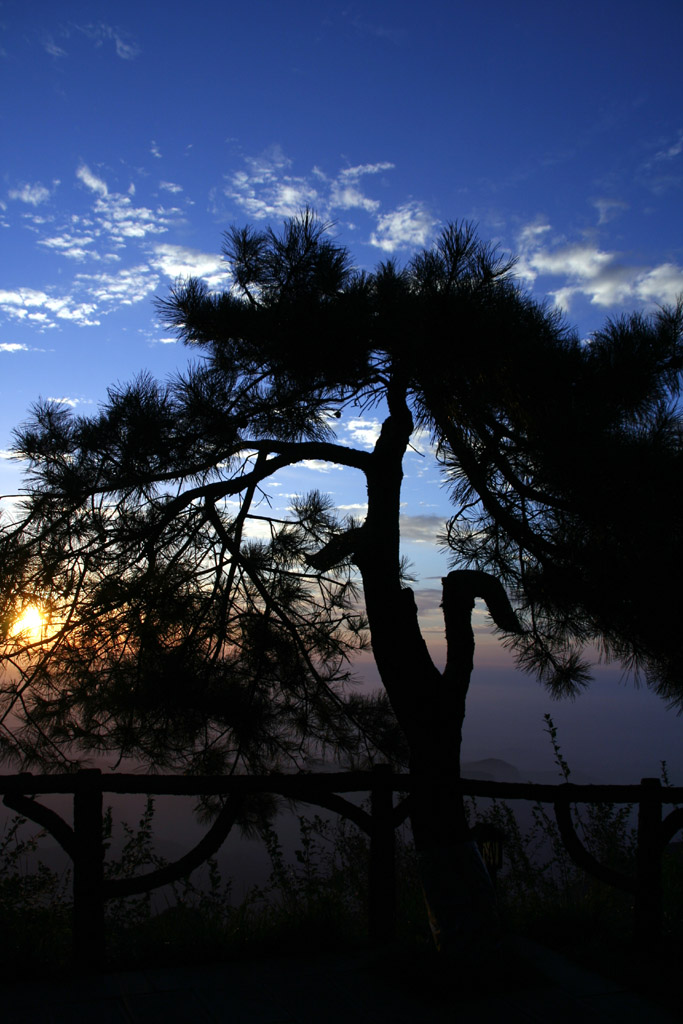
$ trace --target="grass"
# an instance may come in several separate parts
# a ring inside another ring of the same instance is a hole
[[[478,807],[476,801],[470,801],[471,820],[489,822],[505,834],[505,863],[498,882],[499,905],[508,931],[522,934],[556,950],[585,967],[660,1002],[679,1013],[680,1007],[675,983],[683,953],[683,849],[675,844],[666,849],[663,861],[663,916],[662,941],[645,949],[633,940],[633,895],[601,883],[574,864],[563,845],[552,810],[540,803],[532,807],[530,826],[522,829],[511,806],[495,799],[486,808]],[[630,876],[635,876],[637,837],[634,809],[629,805],[587,804],[573,809],[574,826],[583,844],[599,862]],[[560,749],[556,727],[548,714],[545,720],[561,782],[569,781],[571,771]],[[661,765],[662,784],[670,785],[665,762]]]
[[[287,861],[275,831],[266,826],[262,832],[272,867],[266,885],[253,889],[236,905],[230,880],[222,879],[214,860],[207,863],[198,882],[196,874],[166,889],[166,907],[159,912],[150,894],[107,903],[107,963],[112,969],[212,962],[245,955],[304,954],[359,948],[367,944],[366,908],[368,841],[349,821],[299,816],[299,841],[293,862]],[[664,861],[664,943],[648,957],[632,945],[632,897],[587,877],[570,859],[563,846],[552,813],[542,804],[533,807],[529,827],[522,828],[509,804],[494,800],[485,807],[470,800],[471,822],[486,821],[505,832],[504,865],[497,882],[501,914],[510,933],[524,934],[560,951],[589,967],[661,1000],[683,950],[683,859],[670,850]],[[6,978],[58,975],[68,969],[71,941],[70,873],[59,876],[40,863],[31,869],[41,835],[26,835],[27,823],[15,817],[0,840],[0,974]],[[398,913],[396,941],[377,965],[399,983],[435,986],[433,953],[412,845],[404,833],[397,842]],[[575,811],[575,826],[585,845],[601,862],[629,873],[634,872],[635,838],[632,809],[616,805],[587,805]],[[107,865],[109,877],[127,877],[163,863],[153,849],[154,804],[151,798],[135,828],[124,823],[122,852]],[[507,952],[508,968],[501,981],[510,987],[515,979],[529,980],[529,972]],[[569,779],[570,770],[562,755],[551,718],[546,722],[562,781]],[[105,844],[112,843],[113,824],[109,815],[105,821]]]
[[[107,966],[116,969],[174,964],[205,963],[243,955],[296,954],[347,949],[367,944],[368,923],[366,911],[368,839],[346,820],[299,817],[299,840],[294,863],[288,863],[276,832],[268,825],[260,830],[270,858],[270,875],[265,885],[252,888],[238,904],[233,900],[232,881],[223,879],[213,858],[199,871],[158,893],[110,900],[106,904]],[[71,871],[60,875],[35,860],[44,831],[32,835],[30,823],[18,816],[10,821],[0,842],[0,978],[60,975],[69,968],[71,945]],[[134,827],[122,821],[123,841],[120,855],[105,862],[105,874],[112,879],[144,873],[164,863],[154,849],[154,800],[149,797],[144,812]],[[423,945],[428,945],[429,935],[410,844],[398,842],[398,864],[401,941],[421,930]],[[113,822],[107,813],[104,824],[105,848],[112,845]]]

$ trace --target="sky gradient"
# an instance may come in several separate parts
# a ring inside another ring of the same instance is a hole
[[[159,324],[152,302],[180,277],[201,276],[214,288],[229,287],[229,273],[219,254],[222,232],[232,224],[276,225],[308,204],[335,226],[331,230],[365,269],[389,258],[405,261],[449,220],[475,220],[482,237],[519,256],[516,273],[536,297],[562,308],[584,338],[619,313],[651,309],[683,293],[683,127],[680,52],[683,7],[675,1],[576,3],[562,8],[549,3],[375,2],[358,3],[260,0],[250,3],[151,3],[0,1],[0,128],[4,142],[0,191],[0,494],[17,493],[21,468],[6,457],[12,434],[38,396],[63,401],[79,413],[94,412],[109,386],[147,369],[161,378],[186,365],[189,354]],[[449,566],[434,540],[449,508],[425,440],[418,438],[407,460],[403,539],[414,565],[425,625],[437,651],[441,636],[437,586]],[[599,685],[632,714],[617,743],[625,767],[628,742],[652,750],[652,764],[677,757],[681,724],[649,695],[647,737],[638,734],[643,698],[618,687],[610,668]],[[289,495],[316,486],[331,491],[341,508],[362,513],[363,487],[345,470],[308,466],[283,472],[272,495],[274,507],[286,508]],[[360,416],[343,419],[339,436],[350,443],[372,445],[378,424]],[[480,660],[510,677],[509,661],[490,640],[482,640]],[[610,720],[596,693],[579,701],[585,720]],[[476,756],[501,756],[501,737],[492,735]],[[486,698],[499,709],[506,707],[499,691]]]

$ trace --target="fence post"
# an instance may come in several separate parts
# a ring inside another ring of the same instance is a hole
[[[393,790],[391,781],[392,767],[387,764],[373,765],[372,772],[371,807],[372,827],[370,838],[369,885],[369,924],[370,938],[375,941],[388,941],[394,936],[396,909],[395,838],[393,815]]]
[[[662,855],[661,822],[662,809],[660,780],[656,778],[642,778],[641,783],[638,822],[638,841],[636,870],[635,913],[634,928],[637,942],[642,946],[659,941],[661,937],[662,921]]]
[[[102,792],[101,773],[99,769],[84,769],[76,773],[74,791],[74,868],[73,891],[74,900],[73,915],[73,952],[75,965],[81,969],[92,970],[101,966],[104,958],[104,907],[103,892],[104,870],[104,852],[102,832]]]

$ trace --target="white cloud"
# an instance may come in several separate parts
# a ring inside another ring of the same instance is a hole
[[[307,206],[314,208],[323,217],[333,216],[335,210],[361,209],[370,214],[376,213],[380,206],[379,200],[366,196],[360,187],[361,178],[378,174],[394,167],[393,163],[381,162],[344,168],[334,177],[328,176],[315,165],[308,176],[294,176],[290,172],[292,162],[278,146],[274,146],[258,157],[246,157],[244,168],[230,175],[223,190],[225,195],[256,219],[294,216]]]
[[[598,271],[592,276],[586,276],[582,282],[576,287],[578,291],[589,298],[592,304],[607,307],[623,304],[634,298],[635,294],[634,287],[640,272],[639,269],[611,263]]]
[[[155,140],[151,140],[150,145],[150,151],[151,155],[158,159],[162,159],[162,154]]]
[[[434,453],[435,447],[432,443],[429,431],[423,428],[417,428],[410,437],[409,450],[420,456],[429,453]]]
[[[333,470],[343,470],[344,467],[335,463],[328,462],[321,460],[303,460],[295,465],[299,467],[313,471],[327,473]]]
[[[91,246],[94,240],[93,235],[73,235],[65,232],[64,234],[38,240],[38,244],[57,252],[66,257],[80,261],[88,257],[92,259],[100,259],[99,254],[91,249],[86,249],[85,246]]]
[[[251,540],[271,541],[272,537],[272,525],[266,520],[261,520],[247,516],[244,532],[245,537]]]
[[[518,237],[518,244],[521,249],[526,249],[527,247],[536,243],[539,238],[551,230],[551,225],[538,221],[525,226],[521,231]]]
[[[154,208],[134,204],[135,187],[130,185],[127,194],[110,191],[106,181],[93,172],[84,162],[76,170],[76,176],[94,196],[93,204],[88,215],[71,214],[67,227],[40,240],[39,244],[70,258],[80,260],[87,258],[119,261],[120,257],[115,250],[124,249],[131,239],[143,240],[149,236],[166,233],[171,225],[178,222],[183,212],[178,208],[159,206]],[[106,238],[110,249],[105,251],[100,243]],[[37,215],[32,215],[32,224],[38,225]]]
[[[362,445],[368,449],[373,449],[379,436],[381,428],[381,424],[379,420],[352,419],[345,426],[346,432],[352,443]]]
[[[58,226],[54,216],[44,217],[33,211],[22,214],[38,236],[37,243],[42,249],[74,261],[101,264],[115,262],[127,268],[113,273],[84,273],[75,275],[70,294],[56,295],[54,290],[44,291],[28,288],[0,292],[0,309],[13,320],[21,320],[42,330],[56,327],[65,319],[86,327],[98,323],[97,310],[108,313],[118,306],[129,305],[147,297],[160,284],[160,270],[173,279],[179,276],[201,276],[213,288],[229,286],[230,280],[226,266],[216,254],[209,255],[182,246],[156,246],[148,262],[149,250],[140,256],[139,246],[164,233],[183,219],[180,208],[159,205],[154,208],[136,204],[133,199],[134,191],[129,189],[127,194],[111,191],[106,181],[83,162],[75,169],[76,178],[88,191],[90,208],[86,213],[69,213]],[[37,191],[42,185],[24,186],[18,198],[34,203],[43,195]],[[138,242],[138,252],[131,259],[131,250]]]
[[[92,172],[87,165],[83,164],[76,170],[76,176],[91,190],[105,198],[108,194],[108,188],[106,183]]]
[[[394,164],[387,162],[360,165],[343,169],[335,180],[331,182],[329,202],[331,207],[341,209],[359,208],[371,213],[375,212],[380,206],[380,201],[365,196],[358,187],[357,183],[363,176],[377,174],[393,168]]]
[[[140,265],[123,269],[116,274],[76,274],[77,279],[85,285],[85,290],[97,303],[112,306],[131,305],[142,300],[155,290],[159,283],[159,278],[151,272],[149,267],[145,265]]]
[[[391,253],[397,250],[423,247],[427,245],[435,227],[438,222],[421,202],[412,201],[401,205],[394,210],[379,217],[376,230],[371,234],[370,243],[386,252]]]
[[[180,185],[170,182],[164,181],[159,182],[159,188],[160,188],[171,193],[178,193],[183,191],[183,189]]]
[[[168,209],[160,207],[153,210],[147,207],[133,205],[130,196],[119,194],[107,194],[96,200],[93,210],[100,228],[111,237],[114,242],[122,245],[127,238],[143,238],[149,234],[160,234],[166,232],[171,222],[180,211],[175,208]]]
[[[380,204],[378,200],[374,200],[364,196],[359,189],[351,185],[335,182],[332,186],[330,197],[330,203],[334,208],[343,209],[361,208],[368,212],[374,212],[379,208]]]
[[[628,265],[623,262],[619,253],[606,251],[590,242],[542,246],[542,238],[550,226],[543,226],[543,232],[525,228],[520,237],[521,258],[515,269],[518,276],[534,283],[540,275],[565,279],[560,285],[547,291],[559,308],[569,310],[574,299],[579,296],[587,298],[592,304],[607,308],[632,303],[644,302],[650,304],[673,303],[683,291],[683,268],[669,262],[650,267]]]
[[[248,215],[258,219],[295,216],[306,206],[315,206],[320,198],[318,192],[305,178],[292,176],[283,172],[292,164],[279,147],[273,147],[262,156],[245,160],[247,169],[232,173],[224,190],[225,195],[246,211]]]
[[[36,206],[50,198],[51,193],[50,189],[39,183],[32,184],[23,184],[19,188],[10,190],[8,194],[10,199],[22,201],[33,206]]]
[[[528,261],[532,268],[541,274],[562,275],[570,275],[583,280],[595,279],[603,269],[615,259],[614,254],[603,252],[593,246],[586,244],[574,244],[551,251],[538,250],[529,257]]]
[[[390,162],[377,162],[379,163],[358,165],[341,170],[339,177],[342,179],[357,179],[363,176],[376,174],[388,170],[394,169],[395,165]]]
[[[635,286],[635,294],[646,302],[674,304],[679,296],[683,295],[683,268],[671,263],[664,263],[648,271],[637,279]]]
[[[29,351],[28,346],[23,344],[15,343],[0,343],[0,352],[7,352],[12,353],[20,351]]]
[[[153,247],[154,256],[150,260],[150,265],[171,279],[197,277],[205,279],[211,288],[227,287],[230,282],[230,274],[226,264],[219,256],[205,253],[191,248],[169,244],[159,244]]]
[[[93,303],[77,303],[70,297],[56,297],[35,289],[24,288],[13,291],[0,291],[0,309],[7,315],[17,320],[31,319],[44,321],[46,326],[55,325],[56,320],[69,320],[82,326],[94,326],[99,324],[98,320],[92,319],[92,314],[97,310]],[[52,314],[47,320],[47,314]],[[42,312],[46,316],[39,316]]]
[[[58,397],[48,396],[47,401],[59,404],[67,405],[73,408],[80,404],[81,400],[68,397]]]
[[[308,175],[293,175],[291,171],[292,161],[276,145],[260,156],[246,158],[243,168],[227,176],[222,192],[233,203],[237,204],[248,216],[258,220],[296,216],[305,207],[314,209],[319,216],[333,220],[339,211],[358,210],[371,216],[375,225],[368,241],[389,254],[401,249],[411,249],[428,245],[438,221],[422,202],[410,201],[387,213],[381,213],[381,200],[366,194],[361,185],[361,179],[391,170],[396,166],[387,161],[356,165],[339,170],[334,176],[328,176],[319,166],[314,166]],[[229,213],[217,201],[212,192],[212,213],[223,218]],[[356,225],[347,225],[347,229],[355,231]]]

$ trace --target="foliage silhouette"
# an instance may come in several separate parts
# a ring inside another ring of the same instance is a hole
[[[470,564],[496,574],[518,596],[526,630],[514,643],[523,667],[533,668],[557,690],[571,692],[589,682],[589,673],[579,654],[582,646],[595,643],[608,659],[619,660],[679,711],[683,708],[682,649],[672,584],[683,564],[683,515],[677,495],[683,467],[683,427],[680,404],[683,324],[683,300],[674,307],[661,309],[649,317],[637,314],[610,322],[587,343],[573,345],[567,362],[540,361],[533,373],[515,351],[504,369],[509,394],[504,425],[485,411],[476,425],[454,423],[444,433],[443,457],[452,472],[454,497],[459,506],[447,530],[455,565]],[[557,656],[565,650],[564,664]]]

